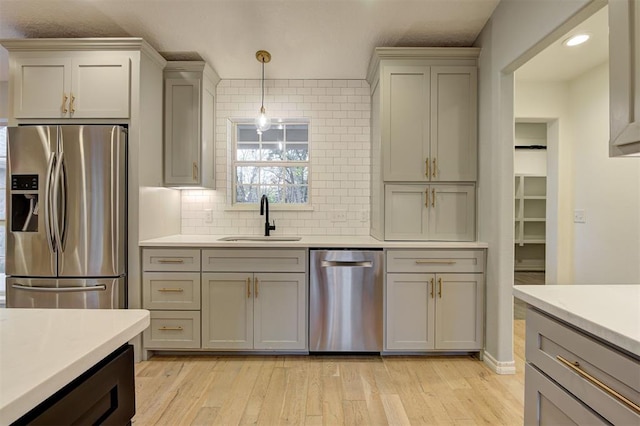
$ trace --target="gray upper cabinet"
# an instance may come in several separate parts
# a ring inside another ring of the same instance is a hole
[[[609,2],[609,43],[610,93],[610,156],[640,156],[640,54],[640,0],[617,0]]]
[[[164,180],[166,186],[205,188],[215,188],[214,174],[215,102],[215,88],[220,79],[216,73],[204,61],[173,61],[167,63],[164,73],[164,93],[165,115],[164,138]]]
[[[410,65],[388,65],[382,67],[382,111],[381,122],[383,162],[383,178],[385,182],[400,181],[426,182],[431,181],[475,181],[477,156],[477,70],[475,66],[432,66]]]
[[[371,236],[386,240],[428,240],[471,241],[475,239],[475,183],[477,179],[477,60],[479,48],[376,48],[369,66],[367,79],[371,87],[371,153]],[[455,185],[463,185],[451,192]]]

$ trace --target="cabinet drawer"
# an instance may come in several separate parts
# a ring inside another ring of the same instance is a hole
[[[161,348],[200,348],[200,312],[184,311],[152,311],[150,325],[143,333],[143,341],[144,347],[148,349]]]
[[[443,273],[454,272],[480,273],[484,272],[484,250],[388,250],[386,255],[387,257],[387,272],[406,272],[410,273],[433,272]]]
[[[306,250],[302,249],[273,249],[269,250],[259,249],[211,249],[203,251],[202,259],[203,263],[203,272],[306,272]]]
[[[607,425],[607,422],[575,398],[569,393],[529,364],[525,364],[525,394],[524,425],[528,426],[539,425]]]
[[[640,411],[636,411],[606,390],[605,386],[616,392],[636,405],[640,405],[640,361],[632,358],[531,308],[527,310],[526,325],[526,360],[535,366],[610,422],[614,424],[640,424]],[[589,375],[598,383],[584,377],[573,368],[565,363],[562,359]]]
[[[196,272],[200,271],[200,250],[194,249],[143,249],[143,271],[191,271]]]
[[[161,273],[147,272],[143,274],[143,306],[145,309],[188,310],[200,310],[200,273],[165,272]]]

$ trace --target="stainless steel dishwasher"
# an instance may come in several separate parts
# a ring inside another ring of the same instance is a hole
[[[383,327],[383,276],[382,272],[383,258],[383,251],[337,250],[311,250],[310,257],[310,348],[310,352],[378,352],[382,351]]]

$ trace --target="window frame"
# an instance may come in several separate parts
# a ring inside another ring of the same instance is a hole
[[[229,119],[228,131],[230,135],[229,139],[228,168],[228,203],[231,210],[254,210],[259,203],[238,203],[236,198],[237,194],[237,167],[248,166],[252,166],[263,167],[267,166],[280,167],[307,167],[307,203],[282,203],[270,202],[270,210],[313,210],[312,205],[312,131],[311,120],[308,118],[302,118],[272,119],[272,128],[280,124],[287,125],[307,125],[307,149],[308,155],[306,161],[248,161],[238,160],[237,156],[238,152],[238,126],[243,125],[249,125],[254,126],[254,120],[247,118],[241,118],[237,119]]]

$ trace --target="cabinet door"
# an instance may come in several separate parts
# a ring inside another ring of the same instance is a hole
[[[71,84],[71,60],[67,58],[44,58],[16,58],[14,62],[11,76],[14,89],[14,117],[19,118],[62,118],[68,116],[69,95]]]
[[[306,346],[306,322],[307,314],[305,274],[301,273],[255,273],[254,278],[254,348],[264,350],[297,349],[304,350]]]
[[[467,350],[481,349],[483,341],[482,331],[483,315],[483,274],[438,274],[436,277],[435,344],[436,349]]]
[[[245,273],[204,273],[202,277],[202,347],[217,349],[253,349],[253,275]]]
[[[385,349],[391,351],[398,350],[402,351],[425,350],[434,349],[435,324],[434,326],[435,274],[405,274],[387,274],[386,293],[386,328]]]
[[[430,185],[430,205],[428,217],[429,222],[428,227],[429,240],[448,241],[471,241],[475,240],[475,194],[474,185]]]
[[[430,146],[431,168],[431,181],[475,181],[477,164],[477,71],[475,67],[453,66],[455,67],[431,67],[431,141]]]
[[[71,118],[129,118],[130,66],[129,58],[124,56],[117,57],[106,57],[95,59],[90,58],[74,59],[72,71],[72,87],[70,95],[71,99],[69,108]]]
[[[383,98],[381,121],[383,156],[383,181],[429,181],[429,142],[430,132],[429,128],[430,110],[429,94],[430,90],[430,68],[423,66],[385,66],[383,70],[382,82]]]
[[[170,185],[193,185],[199,183],[200,169],[200,119],[199,115],[200,107],[200,80],[194,79],[165,79],[165,168],[164,172],[165,184]]]
[[[385,240],[424,240],[428,239],[429,227],[428,209],[429,201],[429,187],[424,185],[385,185]]]

